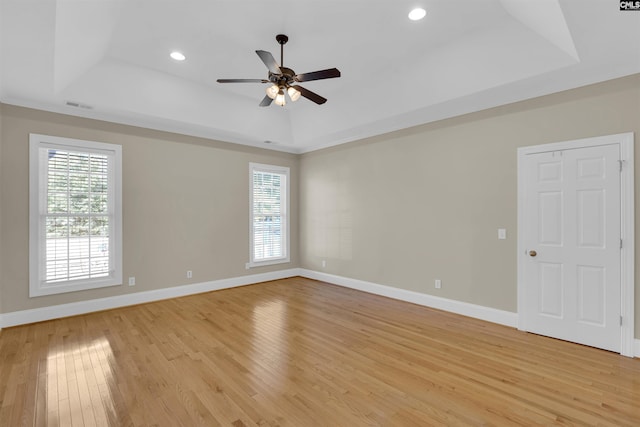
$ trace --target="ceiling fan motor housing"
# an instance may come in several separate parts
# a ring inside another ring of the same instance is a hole
[[[291,84],[295,82],[295,73],[292,69],[284,67],[280,67],[282,74],[276,74],[269,72],[269,81],[279,86],[285,86]]]

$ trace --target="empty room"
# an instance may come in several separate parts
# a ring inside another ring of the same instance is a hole
[[[519,425],[640,426],[640,290],[636,284],[636,195],[640,189],[634,145],[640,134],[640,2],[619,0],[345,0],[341,1],[105,0],[0,0],[0,426],[436,426]]]

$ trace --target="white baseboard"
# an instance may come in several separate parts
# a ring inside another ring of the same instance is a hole
[[[416,292],[360,280],[343,277],[305,269],[300,269],[300,276],[354,289],[416,304],[446,311],[495,323],[512,327],[516,327],[517,323],[517,313],[505,311],[487,307]]]
[[[395,299],[413,303],[512,327],[517,327],[517,313],[510,312],[444,298],[360,280],[299,268],[237,277],[232,278],[123,295],[46,307],[0,314],[0,328],[32,323],[144,303],[224,289],[291,277],[300,276]],[[640,339],[634,339],[635,357],[640,357]]]
[[[0,314],[0,328],[32,323],[116,308],[201,293],[291,277],[300,275],[299,269],[295,268],[286,270],[249,275],[194,284],[141,292],[59,305]]]
[[[306,269],[298,269],[300,276],[354,289],[374,294],[417,304],[495,323],[511,327],[517,327],[518,313],[505,311],[430,295],[360,280],[343,277]],[[634,339],[634,357],[640,358],[640,339]]]

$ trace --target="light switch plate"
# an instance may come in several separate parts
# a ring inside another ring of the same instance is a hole
[[[498,239],[503,240],[504,240],[507,238],[506,233],[506,229],[504,228],[499,228],[498,231]]]

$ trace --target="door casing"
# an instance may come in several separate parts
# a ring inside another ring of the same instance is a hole
[[[524,313],[525,309],[525,263],[527,259],[526,251],[524,215],[525,207],[526,182],[525,177],[525,159],[527,155],[531,154],[580,148],[617,144],[620,148],[622,166],[621,177],[621,210],[621,236],[622,240],[621,259],[621,308],[620,312],[622,317],[620,354],[630,357],[634,357],[634,334],[635,316],[634,292],[635,288],[634,275],[635,268],[634,197],[634,133],[628,133],[618,134],[524,147],[518,148],[518,231],[517,254],[518,329],[527,330]]]

